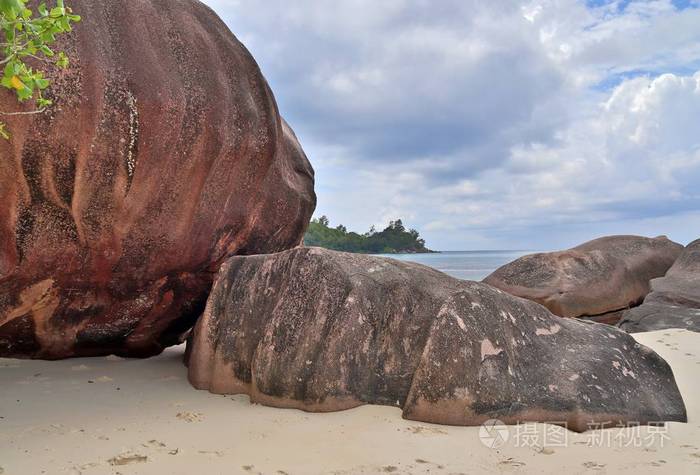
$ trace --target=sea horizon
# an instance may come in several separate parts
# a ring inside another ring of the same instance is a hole
[[[500,267],[524,255],[539,251],[521,250],[470,250],[468,251],[442,251],[431,253],[380,254],[384,256],[403,261],[414,262],[431,267],[458,279],[479,281],[483,279]]]

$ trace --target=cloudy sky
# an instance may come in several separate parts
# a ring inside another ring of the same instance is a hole
[[[684,244],[700,236],[700,0],[605,1],[563,0],[518,1],[514,0],[206,0],[252,52],[274,90],[282,113],[295,129],[317,172],[318,215],[327,214],[332,222],[361,232],[399,217],[420,231],[433,249],[551,249],[567,247],[604,234],[668,235]]]

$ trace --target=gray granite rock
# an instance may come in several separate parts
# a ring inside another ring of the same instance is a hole
[[[610,321],[609,314],[640,304],[650,289],[650,280],[664,275],[681,253],[683,246],[669,240],[665,237],[649,238],[634,236],[610,236],[594,240],[565,251],[534,254],[522,257],[500,268],[486,278],[484,282],[514,295],[538,302],[557,315],[565,317],[600,316],[603,321]]]
[[[687,415],[670,367],[658,355],[618,329],[605,325],[557,317],[539,304],[513,296],[485,284],[458,280],[421,265],[389,259],[310,248],[300,248],[276,254],[231,258],[222,267],[204,312],[188,342],[189,380],[197,388],[221,394],[248,394],[253,402],[273,406],[323,412],[346,409],[365,404],[400,406],[406,419],[454,425],[476,425],[494,417],[508,423],[539,421],[565,424],[573,430],[586,430],[591,423],[645,423],[659,421],[685,421]]]
[[[651,291],[640,306],[625,312],[619,326],[629,332],[638,332],[651,331],[672,328],[681,328],[693,331],[700,332],[700,239],[688,245],[665,276],[651,281]]]

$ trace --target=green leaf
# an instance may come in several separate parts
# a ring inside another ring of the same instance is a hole
[[[0,0],[0,14],[9,18],[13,20],[17,18],[24,9],[25,0]]]
[[[73,14],[72,10],[64,4],[64,0],[44,1],[38,5],[35,11],[27,7],[28,0],[0,0],[0,36],[2,42],[0,48],[0,59],[5,65],[0,76],[0,86],[12,90],[20,102],[33,100],[39,112],[52,104],[42,96],[42,91],[47,89],[50,85],[42,70],[35,70],[24,63],[27,58],[43,57],[59,68],[67,68],[70,62],[63,51],[55,51],[49,46],[55,42],[58,35],[70,32],[72,23],[81,21],[81,16]],[[0,122],[0,136],[6,139],[10,136],[6,129],[6,124]]]
[[[50,15],[52,18],[59,18],[65,16],[66,12],[65,8],[61,7],[56,7],[52,9],[51,8]]]
[[[68,58],[65,54],[64,52],[59,52],[57,62],[56,61],[57,66],[64,69],[68,67],[69,63],[69,59]]]

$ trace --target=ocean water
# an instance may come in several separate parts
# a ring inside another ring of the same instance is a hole
[[[433,254],[393,254],[384,256],[401,260],[414,262],[429,266],[460,279],[480,281],[501,266],[514,260],[524,255],[532,253],[532,251],[517,251],[507,250],[501,251],[496,250],[492,251],[452,251]]]

